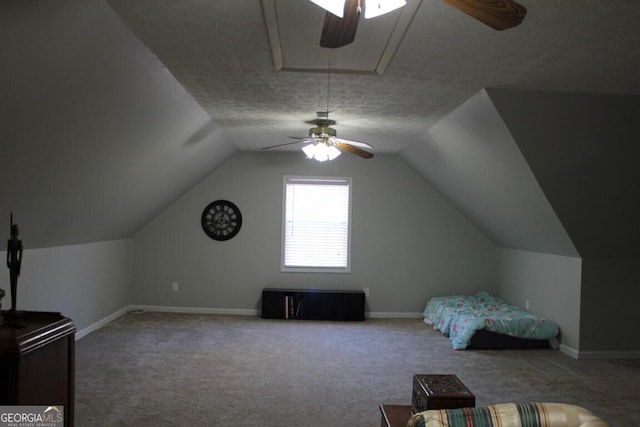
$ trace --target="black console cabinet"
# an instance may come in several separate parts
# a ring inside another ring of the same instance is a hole
[[[288,319],[321,320],[364,321],[365,297],[364,291],[328,290],[264,288],[262,294],[262,319]]]

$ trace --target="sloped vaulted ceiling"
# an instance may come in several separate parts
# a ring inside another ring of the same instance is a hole
[[[371,142],[377,154],[395,153],[434,136],[428,129],[483,88],[492,87],[601,93],[640,93],[639,67],[640,9],[637,2],[625,0],[520,0],[529,11],[523,24],[511,30],[495,32],[440,0],[422,0],[384,75],[351,73],[332,74],[329,103],[327,73],[277,71],[273,63],[261,1],[225,0],[8,0],[0,2],[0,178],[4,186],[0,194],[0,223],[14,211],[25,245],[30,248],[109,240],[130,236],[237,150],[253,150],[287,141],[287,136],[305,134],[316,112],[329,106],[340,137]],[[300,45],[317,44],[324,12],[307,0],[275,0],[277,8],[305,5],[300,24],[309,27],[310,40]],[[559,252],[571,248],[547,236]],[[356,58],[362,50],[355,42],[348,56]],[[326,63],[336,58],[326,51]]]
[[[3,185],[0,201],[0,222],[9,228],[9,212],[13,213],[26,249],[127,238],[237,150],[224,134],[159,61],[129,31],[106,3],[99,0],[0,2],[0,86],[2,95],[0,105],[0,181]]]
[[[424,143],[417,143],[400,152],[400,156],[431,183],[501,247],[569,256],[604,258],[631,258],[640,256],[640,226],[640,170],[637,166],[640,148],[635,141],[640,133],[640,96],[528,91],[491,88],[481,91],[430,129]]]
[[[500,247],[519,249],[573,256],[579,255],[570,238],[560,222],[503,120],[487,92],[483,90],[474,96],[439,122],[427,132],[426,142],[412,145],[399,153],[402,158],[428,181]]]
[[[640,146],[637,141],[640,134],[640,96],[622,95],[604,95],[492,89],[487,91],[550,203],[580,254],[584,258],[636,258],[640,256],[640,169],[638,165]]]

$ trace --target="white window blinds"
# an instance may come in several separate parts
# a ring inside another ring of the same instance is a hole
[[[315,177],[296,177],[286,176],[285,180],[284,197],[283,250],[282,271],[318,271],[349,272],[350,200],[351,178]]]

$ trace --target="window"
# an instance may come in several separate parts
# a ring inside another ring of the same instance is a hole
[[[282,271],[329,272],[350,272],[350,216],[351,178],[284,176],[284,198]]]

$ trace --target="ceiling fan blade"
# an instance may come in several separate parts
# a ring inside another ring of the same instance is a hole
[[[320,43],[320,46],[324,48],[338,48],[349,44],[354,41],[361,12],[358,7],[358,0],[345,0],[343,19],[329,12],[326,12]]]
[[[371,153],[352,145],[339,142],[335,143],[336,148],[337,148],[342,151],[351,153],[366,159],[372,158],[374,155]]]
[[[527,11],[525,7],[511,0],[444,0],[445,2],[489,26],[497,30],[505,30],[517,26],[523,21]]]
[[[261,148],[261,150],[266,150],[270,149],[275,148],[286,146],[296,144],[304,142],[302,138],[297,138],[298,140],[296,141],[278,144]]]
[[[373,149],[373,148],[370,144],[363,142],[356,141],[343,139],[341,138],[334,137],[333,139],[336,143],[340,143],[355,146],[361,148]]]

